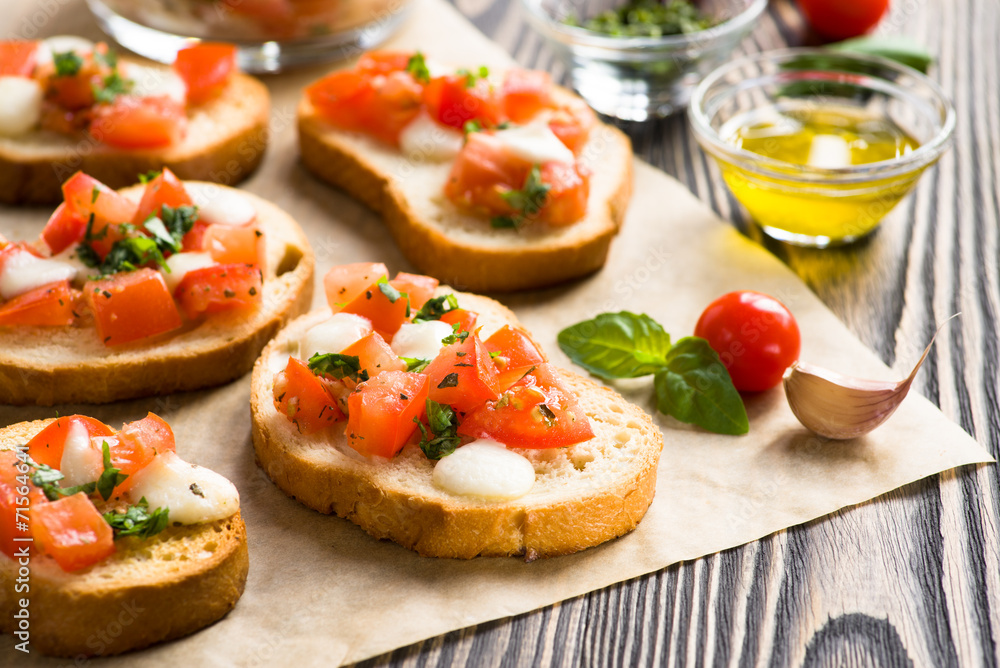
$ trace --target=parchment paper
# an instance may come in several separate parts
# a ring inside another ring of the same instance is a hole
[[[362,659],[473,624],[529,611],[686,560],[735,546],[867,500],[912,481],[959,465],[992,461],[986,451],[922,397],[911,395],[888,425],[853,443],[824,442],[798,426],[779,389],[748,399],[752,433],[742,437],[715,437],[658,415],[665,439],[655,500],[636,532],[580,554],[527,564],[517,559],[482,559],[466,562],[422,558],[393,544],[373,540],[346,520],[317,514],[285,496],[256,468],[250,441],[249,376],[219,389],[96,407],[59,406],[60,413],[87,412],[116,426],[154,410],[172,422],[181,456],[219,471],[238,484],[249,537],[251,569],[244,597],[226,619],[190,637],[119,658],[95,661],[98,666],[136,666],[327,665]],[[846,372],[886,378],[889,370],[858,341],[783,264],[714,216],[678,182],[637,161],[634,201],[606,268],[593,277],[565,288],[504,298],[559,364],[569,365],[554,342],[559,329],[602,311],[626,309],[651,314],[676,337],[690,333],[702,308],[713,298],[732,289],[757,289],[779,297],[795,312],[803,334],[802,358]],[[245,187],[289,210],[305,228],[317,252],[319,277],[333,263],[384,260],[392,270],[411,269],[393,245],[377,216],[308,175],[297,162],[293,114],[301,87],[326,70],[316,68],[268,80],[274,96],[273,141],[261,170]],[[441,0],[417,0],[415,15],[393,46],[422,49],[444,62],[503,64],[510,59]],[[0,209],[0,231],[16,239],[38,234],[50,211]],[[80,2],[66,6],[43,27],[42,34],[95,32]],[[1,637],[0,654],[24,665],[53,666],[71,663],[16,653],[10,637]],[[53,409],[0,407],[1,424],[52,416]],[[650,379],[623,384],[617,389],[652,413]]]

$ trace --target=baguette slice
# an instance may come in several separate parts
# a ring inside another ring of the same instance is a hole
[[[0,327],[0,403],[50,405],[60,403],[104,403],[125,399],[197,389],[226,383],[248,372],[264,346],[288,320],[307,311],[312,300],[314,256],[304,232],[290,216],[276,206],[243,190],[239,192],[255,206],[265,235],[267,258],[262,306],[251,313],[234,311],[211,314],[199,323],[158,337],[108,348],[99,339],[93,326],[67,327]],[[141,198],[142,186],[135,186],[121,191],[131,198]]]
[[[350,448],[344,436],[302,435],[288,419],[274,409],[272,389],[275,374],[283,368],[297,341],[308,328],[330,316],[329,311],[317,311],[296,319],[268,345],[255,366],[251,384],[252,434],[258,463],[279,488],[312,509],[349,519],[376,538],[391,540],[424,556],[459,558],[524,555],[527,560],[573,553],[630,532],[641,520],[653,498],[663,435],[644,412],[611,390],[578,375],[562,371],[562,380],[577,396],[595,431],[594,440],[564,448],[542,450],[514,449],[533,463],[537,482],[528,494],[512,501],[492,502],[449,494],[432,485],[433,462],[411,441],[393,460],[362,457]],[[518,324],[512,312],[496,302],[481,296],[457,293],[461,307],[477,312],[485,335],[505,324]]]
[[[83,171],[112,188],[124,188],[134,183],[138,174],[169,167],[181,180],[204,180],[233,186],[254,171],[262,160],[268,141],[268,123],[270,111],[270,96],[264,84],[249,76],[237,73],[219,95],[206,103],[189,108],[187,133],[180,142],[164,148],[133,150],[120,149],[95,140],[85,133],[74,137],[39,130],[20,137],[0,137],[0,202],[9,204],[28,203],[57,203],[62,199],[61,184],[76,171]]]
[[[117,654],[188,635],[222,618],[234,606],[244,591],[249,564],[245,527],[239,512],[228,518],[200,525],[172,526],[148,540],[130,537],[116,541],[117,552],[100,563],[76,573],[65,573],[50,557],[34,553],[30,558],[30,592],[15,591],[20,564],[0,553],[0,631],[13,634],[18,628],[14,613],[20,609],[18,599],[27,597],[30,601],[30,649],[48,655],[69,657]],[[10,449],[26,441],[53,420],[24,422],[0,429],[0,449]]]
[[[512,291],[545,287],[590,274],[604,266],[610,244],[622,224],[632,188],[632,153],[629,138],[617,129],[599,122],[580,155],[592,171],[586,217],[564,228],[534,223],[519,230],[493,229],[487,219],[460,212],[442,193],[453,161],[440,163],[415,161],[394,148],[369,137],[336,129],[328,123],[305,97],[298,107],[298,126],[301,158],[305,166],[321,179],[340,188],[381,214],[400,250],[417,269],[459,289],[479,292]],[[557,95],[570,96],[570,92],[557,88]]]

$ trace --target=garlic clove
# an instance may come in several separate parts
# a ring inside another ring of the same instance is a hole
[[[925,360],[941,328],[957,314],[940,326],[908,377],[898,382],[853,378],[811,364],[799,362],[792,365],[784,378],[785,393],[792,412],[805,427],[822,436],[838,440],[852,439],[868,433],[884,423],[896,410],[907,394],[918,371]]]

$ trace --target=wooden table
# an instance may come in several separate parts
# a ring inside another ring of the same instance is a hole
[[[1000,468],[989,466],[951,471],[908,486],[863,505],[760,540],[525,615],[447,634],[361,664],[365,666],[632,666],[636,665],[797,666],[996,666],[1000,661]],[[958,123],[954,146],[868,241],[845,250],[808,251],[765,240],[749,223],[692,137],[685,116],[627,128],[638,155],[685,183],[696,195],[791,266],[850,328],[903,376],[940,321],[961,310],[961,320],[943,333],[914,385],[996,456],[1000,456],[1000,406],[998,402],[1000,315],[1000,194],[1000,4],[995,0],[896,0],[886,24],[926,45],[940,60],[932,72],[957,107]],[[519,3],[510,0],[452,0],[478,27],[512,53],[521,64],[563,75],[563,68],[524,22]],[[790,1],[775,0],[741,50],[746,53],[815,42]]]

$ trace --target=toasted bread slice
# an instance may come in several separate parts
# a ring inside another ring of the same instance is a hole
[[[92,567],[73,573],[64,572],[50,557],[34,553],[30,558],[29,590],[15,591],[20,564],[0,553],[0,632],[13,633],[19,628],[14,613],[21,609],[19,598],[30,600],[30,649],[48,655],[71,657],[117,654],[190,634],[220,619],[233,608],[243,592],[249,565],[245,527],[239,512],[228,518],[204,524],[171,527],[149,539],[130,537],[116,541],[116,553]],[[0,449],[9,449],[28,440],[52,420],[19,423],[0,430]]]
[[[218,385],[248,373],[262,348],[288,320],[308,310],[312,300],[314,257],[304,232],[290,216],[269,202],[241,190],[254,205],[265,234],[267,256],[262,305],[251,312],[239,310],[210,314],[198,323],[161,336],[110,348],[100,341],[93,326],[65,327],[0,327],[0,404],[104,403],[129,398],[163,394]],[[142,195],[141,185],[121,191],[136,200]]]
[[[648,415],[616,393],[574,373],[562,372],[562,380],[576,395],[589,418],[596,436],[591,441],[564,448],[537,450],[512,448],[529,459],[536,471],[535,485],[527,495],[512,501],[494,502],[452,495],[432,485],[433,464],[412,441],[392,460],[362,457],[348,447],[344,435],[301,435],[290,421],[274,408],[272,387],[275,374],[285,366],[290,350],[307,329],[330,316],[329,311],[317,311],[296,319],[267,346],[254,368],[251,390],[254,446],[258,463],[279,488],[312,509],[349,519],[376,538],[390,539],[425,556],[460,558],[524,555],[528,560],[576,552],[630,532],[641,520],[653,498],[662,436]],[[518,324],[510,310],[487,298],[458,292],[459,305],[479,313],[484,335],[504,324]]]
[[[218,96],[203,104],[189,108],[187,132],[181,141],[171,146],[155,149],[127,150],[104,144],[85,134],[73,137],[52,132],[36,131],[20,137],[0,137],[0,202],[9,204],[26,203],[56,203],[62,199],[61,185],[71,174],[81,170],[113,188],[123,188],[135,183],[137,175],[167,167],[183,180],[201,180],[234,185],[252,173],[261,162],[267,145],[270,102],[268,90],[260,81],[244,74],[234,74],[229,83]]]
[[[304,97],[297,110],[300,150],[303,164],[318,177],[338,187],[380,213],[403,254],[418,270],[461,289],[480,292],[511,291],[545,287],[589,274],[604,266],[611,241],[622,224],[632,188],[632,154],[629,138],[609,125],[597,124],[580,156],[592,171],[586,218],[562,227],[534,223],[517,230],[492,228],[489,220],[461,212],[442,194],[453,161],[439,163],[415,161],[396,149],[367,136],[341,131],[327,123],[315,107]],[[572,93],[559,89],[557,94],[567,96]]]

